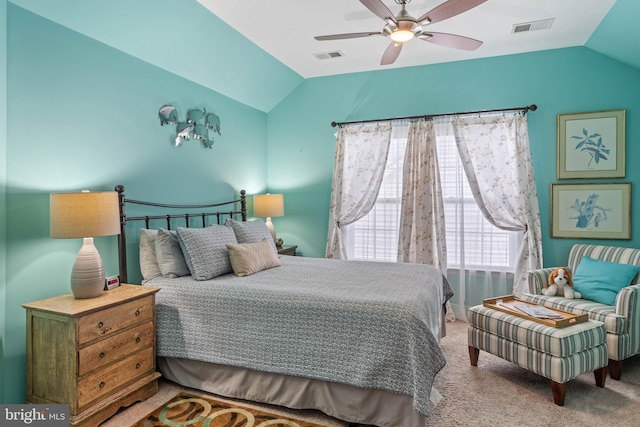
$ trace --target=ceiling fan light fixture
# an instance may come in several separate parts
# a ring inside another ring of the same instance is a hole
[[[400,43],[408,41],[414,38],[415,35],[414,32],[407,30],[398,30],[396,31],[391,33],[389,37],[395,42]]]
[[[440,4],[416,19],[407,12],[406,5],[412,0],[393,0],[402,7],[400,12],[395,16],[383,2],[383,0],[359,0],[362,4],[374,14],[387,23],[380,32],[367,32],[340,34],[324,36],[316,36],[315,40],[339,40],[380,35],[390,38],[391,42],[382,56],[380,64],[385,65],[392,64],[398,58],[404,43],[416,38],[437,45],[470,51],[476,49],[482,45],[482,41],[455,34],[433,32],[423,33],[423,25],[427,25],[440,22],[468,11],[486,2],[488,0],[440,0]]]

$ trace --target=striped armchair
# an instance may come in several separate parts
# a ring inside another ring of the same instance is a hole
[[[607,340],[609,363],[609,373],[612,379],[620,380],[623,360],[640,353],[640,274],[635,276],[630,286],[624,288],[617,294],[615,306],[611,306],[583,299],[566,299],[560,296],[548,296],[542,295],[542,289],[547,286],[549,276],[554,267],[531,271],[528,276],[529,293],[522,296],[523,300],[578,314],[588,313],[590,319],[604,322],[607,332]],[[583,256],[604,261],[636,265],[640,265],[640,249],[596,245],[576,244],[571,248],[567,266],[573,275]]]

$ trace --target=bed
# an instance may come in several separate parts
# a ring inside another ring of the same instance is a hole
[[[279,255],[262,220],[247,221],[246,196],[243,190],[238,198],[229,202],[197,205],[173,205],[126,199],[123,186],[117,186],[122,219],[119,243],[121,281],[128,282],[128,261],[139,258],[143,285],[161,288],[156,295],[158,368],[166,378],[179,384],[221,395],[301,409],[317,409],[336,418],[352,423],[383,426],[427,426],[430,411],[433,379],[447,362],[438,341],[444,332],[443,306],[454,293],[438,269],[423,265],[333,260]],[[182,213],[158,213],[128,216],[127,208],[134,205]],[[181,267],[175,262],[181,254],[185,260]],[[138,247],[138,256],[126,253]]]

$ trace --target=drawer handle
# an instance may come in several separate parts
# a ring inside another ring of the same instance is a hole
[[[98,324],[98,328],[102,328],[104,325],[104,324],[101,320]]]
[[[138,343],[142,342],[141,341],[141,338],[140,337],[136,337],[136,338],[135,342]]]
[[[105,385],[106,385],[104,381],[102,381],[101,383],[100,381],[99,388],[101,388],[101,389],[105,387]]]
[[[139,364],[141,363],[137,363],[135,367],[137,369],[139,369],[141,365]]]
[[[139,316],[140,314],[140,309],[137,309],[135,313],[136,316]]]
[[[105,353],[103,352],[102,351],[99,355],[99,358],[102,359],[105,357]]]

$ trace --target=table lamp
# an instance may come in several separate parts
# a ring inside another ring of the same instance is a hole
[[[277,239],[274,227],[270,217],[278,217],[284,215],[283,196],[282,194],[271,194],[267,193],[266,195],[254,195],[254,216],[260,218],[266,218],[266,224],[277,247],[281,249],[282,242]]]
[[[93,237],[115,235],[120,233],[120,220],[118,194],[114,191],[108,192],[90,192],[84,189],[82,192],[66,193],[51,193],[50,198],[50,232],[51,238],[83,238],[83,244],[73,265],[71,276],[71,287],[74,297],[80,299],[97,297],[101,295],[105,285],[105,275],[103,261],[93,242]]]

